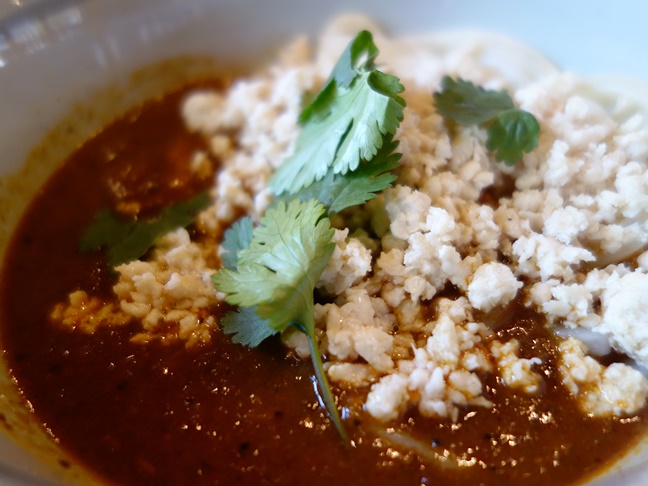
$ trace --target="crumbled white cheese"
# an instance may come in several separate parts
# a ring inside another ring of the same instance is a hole
[[[331,364],[327,369],[327,373],[330,380],[337,383],[341,382],[354,387],[366,386],[375,381],[378,375],[377,370],[368,364],[337,362]]]
[[[322,310],[317,316],[325,325],[328,341],[327,350],[333,356],[341,360],[351,360],[361,357],[377,370],[383,372],[391,370],[394,364],[390,355],[394,337],[388,332],[392,326],[392,320],[376,312],[376,308],[378,299],[370,297],[365,290],[349,290],[344,295],[344,301],[343,305],[329,304],[322,306]]]
[[[82,290],[78,290],[69,295],[68,302],[57,304],[50,314],[51,319],[55,322],[70,330],[77,329],[87,334],[92,334],[100,328],[104,326],[109,327],[120,326],[131,322],[132,316],[127,314],[119,309],[112,303],[105,304],[97,297],[89,296],[88,293]]]
[[[158,241],[149,261],[136,261],[118,266],[119,280],[114,287],[115,294],[119,297],[122,311],[131,316],[141,320],[143,332],[135,337],[136,340],[179,338],[185,340],[190,345],[195,342],[210,341],[210,328],[215,327],[215,321],[209,315],[209,308],[218,302],[211,281],[212,270],[207,266],[202,249],[190,240],[188,232],[184,229],[180,229],[163,237]]]
[[[648,379],[638,371],[622,363],[614,363],[607,367],[603,366],[594,359],[587,355],[587,348],[583,343],[573,337],[565,340],[559,345],[560,359],[559,369],[561,373],[563,381],[572,394],[578,398],[579,405],[584,413],[600,416],[607,416],[611,415],[624,416],[635,413],[645,406],[648,395]]]
[[[519,350],[519,342],[514,339],[503,344],[498,341],[493,341],[490,347],[493,357],[497,360],[497,364],[500,374],[506,385],[512,388],[521,390],[528,394],[537,394],[543,381],[541,375],[537,372],[533,370],[534,365],[539,365],[543,362],[538,358],[525,359],[518,356]]]
[[[413,190],[406,186],[399,185],[385,191],[385,208],[390,218],[391,224],[390,228],[393,235],[400,239],[407,240],[411,234],[420,230],[424,227],[431,205],[431,201],[430,197],[419,191]]]
[[[580,233],[587,229],[588,225],[588,216],[586,212],[582,212],[572,206],[568,206],[556,210],[544,221],[543,232],[546,236],[554,238],[560,242],[567,245],[571,244]]]
[[[392,374],[384,377],[376,384],[372,385],[371,390],[367,398],[366,404],[366,408],[369,413],[380,420],[385,421],[393,420],[397,418],[406,411],[409,399],[408,384],[408,378],[400,374]]]
[[[509,267],[503,264],[495,262],[489,262],[479,267],[472,277],[472,282],[468,285],[467,296],[472,306],[477,309],[488,312],[498,306],[502,306],[508,304],[516,295],[519,289],[523,286],[522,282],[518,281]]]
[[[367,399],[367,411],[376,418],[385,421],[392,420],[408,405],[416,405],[423,416],[430,416],[457,419],[459,407],[467,404],[490,407],[491,403],[482,397],[482,384],[476,372],[481,371],[490,371],[490,365],[485,355],[487,349],[483,343],[484,338],[490,335],[490,331],[485,325],[471,321],[470,307],[464,297],[454,301],[440,299],[437,305],[438,318],[433,324],[432,334],[421,347],[415,347],[413,359],[399,360],[397,371],[384,377],[377,383],[373,385]],[[387,410],[382,401],[395,404],[399,407],[394,410]]]
[[[517,260],[516,270],[519,274],[544,280],[559,277],[569,279],[573,278],[573,267],[583,262],[590,262],[595,260],[594,255],[588,250],[563,244],[556,240],[537,233],[532,233],[527,237],[520,237],[512,246],[513,255]]]
[[[348,233],[348,229],[343,230],[336,230],[332,241],[336,244],[335,249],[323,272],[317,285],[318,288],[322,288],[330,294],[336,295],[340,294],[362,278],[368,273],[371,268],[371,264],[372,258],[371,253],[360,241],[354,238],[347,239]]]
[[[611,281],[604,291],[601,298],[601,305],[603,314],[600,326],[601,331],[609,333],[613,343],[618,349],[635,359],[644,366],[648,368],[648,274],[633,272]]]

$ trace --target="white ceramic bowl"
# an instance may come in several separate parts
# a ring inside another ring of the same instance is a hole
[[[385,2],[338,0],[319,2],[287,0],[14,0],[0,4],[0,174],[10,173],[22,166],[31,149],[79,102],[83,102],[106,86],[127,85],[133,70],[167,58],[185,55],[208,55],[226,64],[261,58],[297,33],[317,33],[325,22],[342,12],[355,11],[369,15],[389,32],[396,34],[465,27],[489,30],[515,37],[540,50],[560,67],[586,75],[623,74],[648,82],[648,64],[645,53],[648,37],[644,22],[648,14],[648,4],[634,0],[574,2],[551,0],[530,3],[513,0],[432,0]],[[13,431],[0,435],[0,485],[53,484],[92,481],[81,470],[65,470],[55,465],[65,457],[40,429],[29,422],[28,415],[17,406],[19,400],[11,384],[5,364],[0,366],[0,413]],[[648,444],[595,481],[594,485],[643,485],[648,474]],[[0,216],[0,251],[4,249],[6,239],[32,188],[22,189],[12,210]],[[92,114],[87,124],[61,143],[60,152],[46,154],[52,161],[74,145],[85,132],[89,133],[108,116],[108,111]],[[113,108],[122,109],[147,92],[142,87],[132,98],[120,98]],[[46,176],[49,166],[33,177],[33,185]],[[0,191],[13,190],[11,186],[0,185]]]

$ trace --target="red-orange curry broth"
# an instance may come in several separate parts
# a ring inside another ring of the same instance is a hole
[[[82,288],[110,300],[114,276],[100,254],[81,254],[77,249],[80,236],[100,208],[141,205],[141,211],[155,210],[204,190],[212,179],[191,177],[187,161],[204,142],[183,127],[179,106],[189,87],[151,102],[121,118],[83,145],[52,177],[32,203],[16,231],[7,254],[0,297],[3,340],[12,372],[39,419],[77,460],[115,484],[391,484],[526,484],[572,484],[600,471],[640,438],[648,426],[647,413],[631,419],[596,419],[583,417],[560,383],[555,369],[554,340],[544,329],[540,317],[516,303],[498,333],[504,340],[514,337],[521,342],[521,356],[541,356],[546,386],[536,397],[520,396],[490,377],[481,377],[486,386],[485,396],[496,404],[493,408],[464,408],[457,423],[408,415],[402,423],[379,425],[353,406],[354,414],[343,414],[354,446],[344,446],[319,404],[310,362],[289,358],[277,338],[253,350],[234,344],[214,330],[212,344],[186,349],[183,342],[131,344],[134,327],[106,328],[91,335],[54,326],[48,316],[55,304],[64,301],[69,293]],[[426,458],[377,436],[376,431],[387,427],[412,435],[428,448]],[[341,405],[357,402],[360,391],[336,390]],[[443,466],[432,458],[449,454],[457,456],[460,466]],[[109,187],[122,186],[119,200]]]

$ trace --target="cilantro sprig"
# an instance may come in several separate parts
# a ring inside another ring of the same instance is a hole
[[[293,326],[307,335],[314,369],[326,407],[336,428],[346,442],[347,437],[325,373],[315,331],[314,310],[314,289],[335,247],[332,241],[333,231],[324,206],[315,199],[305,202],[295,199],[288,204],[280,202],[268,210],[258,226],[249,233],[251,220],[245,218],[226,232],[224,246],[228,251],[224,255],[229,266],[235,262],[235,268],[224,268],[212,277],[214,284],[218,290],[227,293],[226,302],[240,307],[239,311],[228,313],[222,323],[225,333],[234,334],[233,341],[255,346],[271,335]],[[235,258],[230,254],[232,250],[237,252]]]
[[[187,226],[195,220],[196,215],[210,204],[210,199],[207,193],[202,193],[188,201],[176,204],[165,209],[156,218],[148,220],[128,219],[120,217],[110,210],[100,211],[81,237],[80,250],[85,252],[98,250],[102,248],[106,248],[108,263],[113,267],[136,260],[148,251],[159,237],[174,229]]]
[[[314,313],[314,289],[334,249],[333,233],[328,215],[367,201],[392,184],[396,177],[392,172],[398,165],[400,154],[394,153],[398,143],[393,137],[403,117],[404,100],[398,95],[404,90],[398,79],[376,70],[374,64],[378,51],[370,32],[362,31],[349,45],[336,64],[328,81],[299,117],[301,129],[294,155],[283,162],[269,182],[276,199],[255,228],[250,217],[241,218],[225,234],[222,257],[224,268],[212,277],[216,289],[226,294],[226,301],[240,308],[227,313],[221,321],[223,332],[231,335],[234,342],[254,347],[272,335],[292,326],[307,335],[315,374],[325,406],[334,425],[343,439],[348,441],[323,365],[315,330]]]
[[[537,146],[540,127],[535,117],[530,113],[515,107],[512,98],[505,92],[501,92],[485,89],[461,78],[456,79],[446,76],[442,79],[440,92],[433,93],[437,111],[445,119],[464,126],[481,125],[487,129],[487,148],[494,152],[496,159],[504,162],[508,165],[512,165],[522,158],[523,154],[531,151]]]
[[[398,95],[404,90],[397,77],[383,73],[375,68],[374,62],[378,52],[370,32],[361,31],[342,54],[335,66],[331,76],[322,89],[301,114],[299,119],[302,129],[297,141],[295,153],[282,164],[270,180],[270,186],[275,195],[293,194],[321,179],[331,170],[333,174],[344,174],[357,169],[362,160],[371,160],[382,146],[386,135],[394,135],[403,117],[404,100]]]

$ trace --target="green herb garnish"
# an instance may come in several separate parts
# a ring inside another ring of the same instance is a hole
[[[228,311],[220,322],[223,332],[232,336],[232,342],[251,347],[256,347],[261,344],[264,340],[280,332],[269,326],[268,321],[260,317],[256,311],[256,306],[250,307],[241,307],[236,311]]]
[[[374,61],[378,52],[370,32],[361,31],[342,54],[335,67],[330,78],[314,99],[302,112],[299,119],[302,129],[297,141],[295,153],[282,164],[271,179],[270,186],[276,195],[287,193],[293,194],[324,177],[331,168],[334,175],[356,170],[362,160],[371,160],[382,146],[386,134],[394,135],[403,117],[404,100],[398,95],[404,90],[398,79],[375,69]]]
[[[246,229],[247,223],[236,226],[226,237],[234,240],[238,243],[225,242],[225,246],[232,248],[239,247],[236,256],[236,269],[225,268],[212,277],[217,289],[227,293],[226,301],[241,308],[238,312],[229,312],[223,322],[225,333],[235,334],[234,341],[254,347],[271,335],[293,326],[307,335],[313,364],[324,402],[334,424],[343,439],[348,440],[323,367],[315,333],[314,310],[314,289],[335,247],[332,241],[333,232],[324,206],[316,200],[304,202],[295,199],[288,204],[281,202],[267,211],[260,221],[260,225],[253,229],[251,239],[240,233]]]
[[[487,128],[487,148],[495,153],[496,159],[504,162],[508,165],[512,165],[522,158],[523,153],[532,151],[537,145],[540,127],[535,117],[530,113],[515,107],[512,98],[505,92],[487,90],[463,79],[454,79],[445,75],[441,83],[441,91],[434,93],[434,97],[437,111],[446,119],[464,126],[481,125]]]
[[[148,251],[159,237],[175,229],[189,225],[195,220],[196,215],[210,204],[210,199],[207,193],[203,193],[188,201],[176,204],[163,210],[158,217],[150,220],[127,219],[117,216],[114,212],[107,210],[100,211],[83,235],[80,244],[80,251],[92,251],[106,248],[108,263],[113,267],[138,259]]]
[[[252,239],[253,231],[253,222],[251,218],[247,217],[243,217],[238,220],[225,232],[223,241],[221,245],[224,251],[221,257],[223,263],[223,267],[232,270],[236,270],[238,263],[238,253],[240,249],[248,248]]]
[[[297,192],[293,195],[284,195],[279,199],[286,201],[296,198],[304,202],[315,199],[321,202],[327,209],[329,214],[337,213],[351,206],[363,204],[374,197],[379,192],[389,187],[396,177],[391,171],[398,167],[401,154],[392,152],[398,147],[398,143],[389,135],[385,139],[381,148],[371,161],[362,161],[357,169],[343,174],[335,174],[331,167],[324,177]]]
[[[285,161],[271,178],[270,185],[277,198],[255,229],[250,218],[242,218],[227,231],[222,246],[225,251],[222,256],[224,268],[212,278],[216,288],[227,294],[226,301],[240,308],[228,313],[221,321],[223,332],[231,335],[234,342],[254,347],[270,336],[292,326],[307,334],[314,370],[325,406],[334,425],[343,439],[348,441],[324,368],[315,333],[314,310],[314,289],[335,247],[332,238],[334,233],[327,215],[367,201],[389,186],[397,177],[390,172],[398,166],[400,154],[392,153],[398,145],[393,136],[403,117],[404,100],[397,95],[404,90],[398,79],[376,70],[374,64],[378,51],[369,32],[362,31],[342,54],[326,84],[300,115],[299,122],[302,127],[294,155]]]

